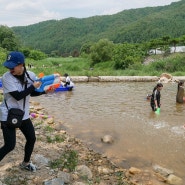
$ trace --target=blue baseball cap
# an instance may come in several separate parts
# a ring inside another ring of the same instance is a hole
[[[10,69],[12,69],[18,65],[21,64],[23,64],[25,60],[25,58],[23,54],[23,53],[15,51],[14,52],[10,52],[7,57],[7,59],[3,64],[4,66]]]

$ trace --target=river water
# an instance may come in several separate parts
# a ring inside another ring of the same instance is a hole
[[[177,88],[177,84],[173,83],[169,83],[165,84],[161,92],[161,111],[159,115],[152,112],[149,101],[146,100],[146,95],[151,92],[156,83],[152,82],[120,82],[116,83],[108,82],[102,83],[98,82],[96,83],[93,82],[89,83],[77,83],[73,91],[69,92],[59,92],[52,94],[32,98],[42,104],[55,119],[62,122],[61,127],[65,129],[70,134],[78,138],[79,138],[91,148],[107,156],[118,165],[124,168],[128,168],[132,166],[144,169],[151,169],[153,164],[157,164],[165,168],[172,169],[175,175],[179,176],[185,180],[185,173],[184,175],[185,163],[185,104],[177,104],[175,100]],[[114,140],[113,144],[106,144],[101,142],[101,137],[108,134],[112,136]]]

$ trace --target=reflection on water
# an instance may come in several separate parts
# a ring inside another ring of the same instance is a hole
[[[161,92],[161,111],[160,115],[156,115],[151,109],[149,103],[146,99],[146,95],[151,93],[151,92],[156,83],[141,82],[122,83],[81,83],[77,84],[73,92],[59,92],[52,95],[48,95],[39,97],[34,97],[35,100],[40,102],[55,118],[57,120],[62,120],[64,125],[61,126],[66,128],[69,133],[81,139],[91,147],[96,150],[106,155],[123,167],[126,168],[133,166],[140,168],[151,168],[151,164],[157,164],[175,171],[175,174],[185,179],[184,175],[185,157],[185,130],[184,126],[185,122],[185,105],[176,104],[175,99],[177,87],[177,84],[164,84],[164,88]],[[108,145],[101,143],[101,137],[107,134],[114,136],[114,142],[112,145]]]

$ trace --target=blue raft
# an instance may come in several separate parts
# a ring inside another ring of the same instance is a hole
[[[55,92],[64,91],[73,91],[71,90],[75,87],[73,86],[65,86],[67,87],[60,85],[59,87],[55,89]]]

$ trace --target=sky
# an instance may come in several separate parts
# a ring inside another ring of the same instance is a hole
[[[24,26],[33,24],[48,20],[54,19],[55,20],[59,20],[71,17],[80,18],[85,18],[94,16],[99,15],[110,15],[115,14],[124,10],[140,8],[147,7],[152,7],[168,5],[179,0],[17,0],[19,1],[11,0],[0,0],[0,25],[5,25],[9,27],[18,26]]]

